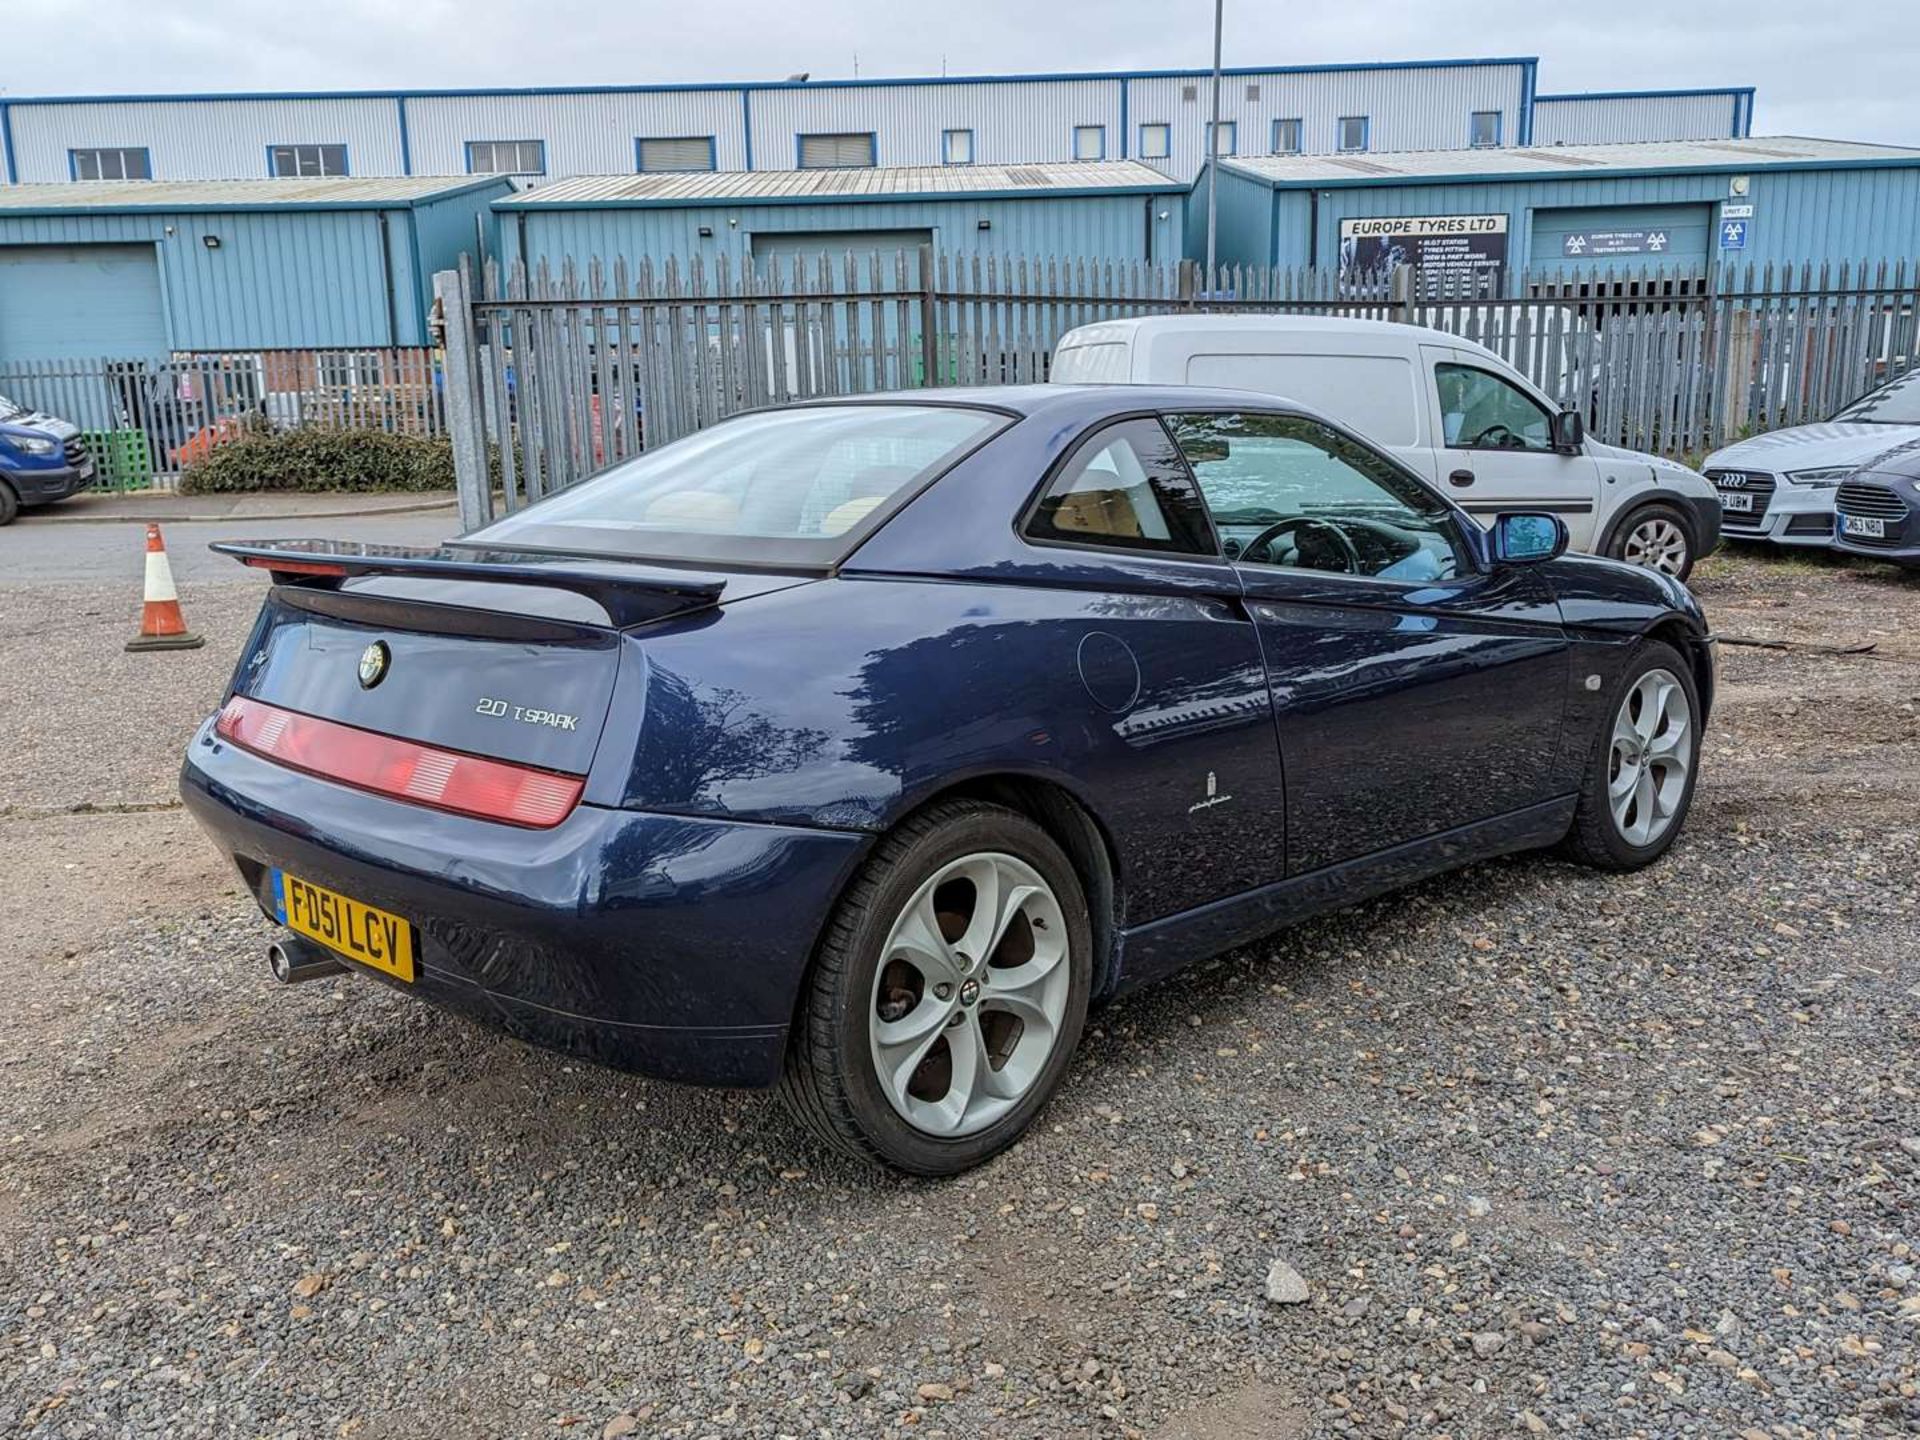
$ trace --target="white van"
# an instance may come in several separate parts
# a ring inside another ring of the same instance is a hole
[[[1574,548],[1639,564],[1682,578],[1720,542],[1721,504],[1713,484],[1683,465],[1587,439],[1579,413],[1563,410],[1490,349],[1436,330],[1375,321],[1294,315],[1148,317],[1087,324],[1061,337],[1048,377],[1055,383],[1191,384],[1256,391],[1290,400],[1354,430],[1399,459],[1488,526],[1500,511],[1547,511],[1561,516]]]

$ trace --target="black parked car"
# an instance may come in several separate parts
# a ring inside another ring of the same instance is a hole
[[[1889,561],[1908,567],[1920,568],[1920,440],[1887,450],[1848,477],[1836,490],[1834,547],[1843,552]]]

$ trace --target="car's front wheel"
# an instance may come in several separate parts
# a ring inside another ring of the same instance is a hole
[[[1572,857],[1603,869],[1633,870],[1653,862],[1675,842],[1689,810],[1696,777],[1700,738],[1698,691],[1690,668],[1680,654],[1665,642],[1647,641],[1638,648],[1609,700],[1605,723],[1592,752],[1566,847]]]
[[[0,478],[0,526],[8,525],[16,519],[20,508],[17,496],[10,483]]]
[[[1062,849],[1032,819],[1003,807],[965,800],[932,806],[887,837],[847,892],[828,927],[801,1003],[780,1092],[794,1115],[824,1140],[851,1155],[919,1175],[947,1175],[976,1165],[1010,1144],[1024,1131],[1060,1082],[1083,1028],[1092,978],[1091,930],[1081,883]]]
[[[1657,503],[1643,506],[1632,512],[1618,528],[1607,547],[1610,557],[1660,572],[1685,581],[1693,569],[1695,545],[1692,529],[1685,514],[1671,505]]]

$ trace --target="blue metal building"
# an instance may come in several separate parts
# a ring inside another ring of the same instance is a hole
[[[511,174],[524,183],[637,169],[784,170],[822,163],[884,167],[1137,159],[1183,182],[1196,173],[1208,148],[1212,87],[1204,69],[1159,70],[461,89],[0,97],[0,181],[35,183],[98,178],[186,179],[273,175]],[[1620,91],[1588,96],[1540,96],[1536,57],[1498,56],[1290,66],[1233,66],[1223,72],[1218,153],[1243,156],[1740,136],[1751,122],[1752,91]]]
[[[558,266],[564,260],[690,261],[726,259],[734,265],[828,255],[916,252],[923,243],[947,252],[1095,260],[1166,260],[1180,258],[1185,231],[1188,187],[1137,161],[1095,163],[621,175],[560,181],[495,202],[502,257]]]
[[[432,274],[478,248],[490,201],[511,192],[504,177],[70,183],[0,187],[0,361],[154,357],[171,353],[267,349],[386,348],[424,346]]]
[[[1498,265],[1511,275],[1663,267],[1693,271],[1718,262],[1784,263],[1897,260],[1920,256],[1920,150],[1795,136],[1676,142],[1549,146],[1475,154],[1427,151],[1348,157],[1262,157],[1219,161],[1217,252],[1223,263],[1371,267],[1390,260]],[[1189,211],[1189,254],[1204,253],[1206,172],[1201,173]]]

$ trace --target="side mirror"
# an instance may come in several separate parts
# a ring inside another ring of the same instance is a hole
[[[1553,448],[1561,453],[1572,453],[1580,450],[1584,440],[1584,422],[1579,410],[1566,409],[1554,416],[1551,425],[1551,437]]]
[[[1558,557],[1568,549],[1569,533],[1564,523],[1555,515],[1540,513],[1503,513],[1496,518],[1492,535],[1493,558],[1498,564],[1513,565],[1541,563]]]

